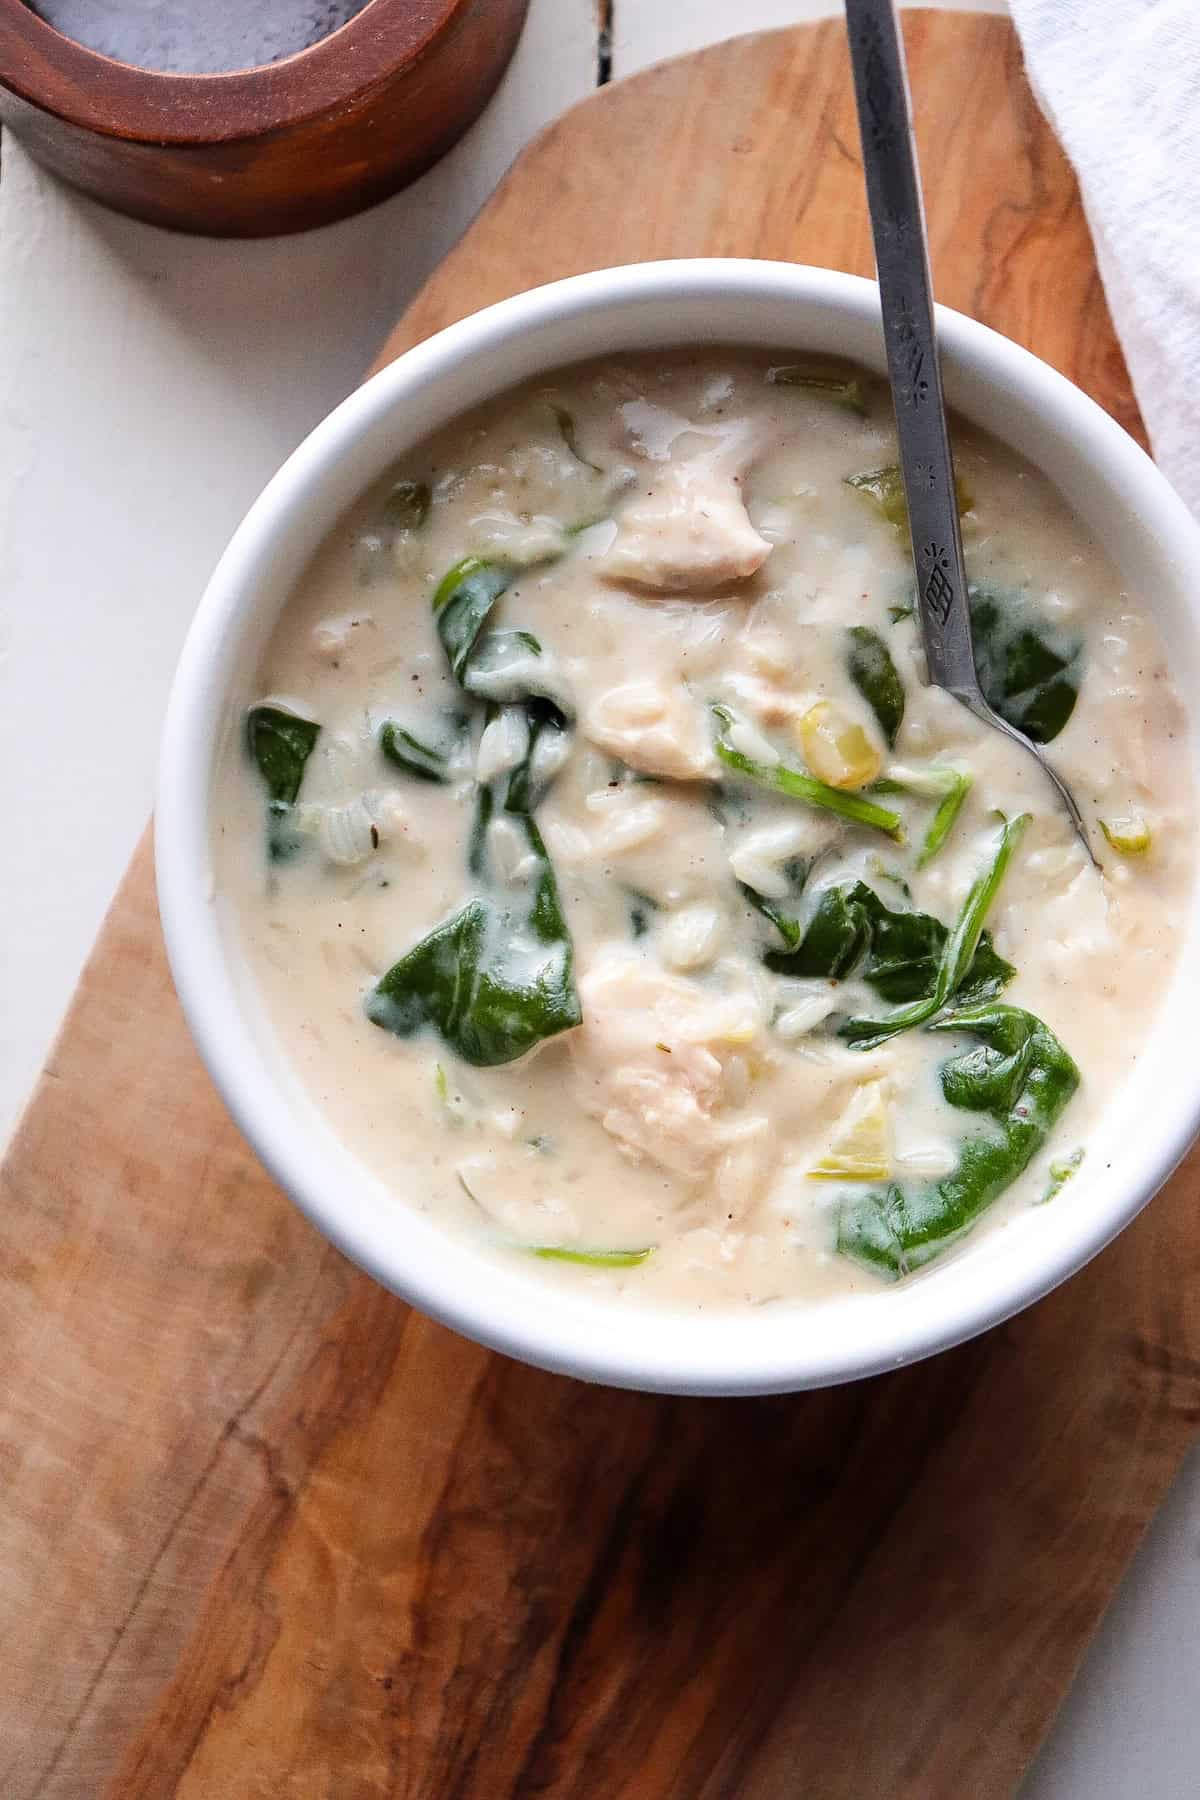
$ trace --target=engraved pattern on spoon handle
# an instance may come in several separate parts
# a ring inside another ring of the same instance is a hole
[[[893,0],[845,0],[888,362],[895,400],[901,466],[911,528],[920,627],[931,680],[960,697],[981,697],[973,659],[962,545],[934,325],[930,271],[925,246],[922,203],[901,40]]]

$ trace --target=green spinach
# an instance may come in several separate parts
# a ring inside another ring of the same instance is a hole
[[[917,868],[923,868],[943,846],[956,822],[974,779],[969,773],[947,769],[945,790],[934,813],[917,859]]]
[[[781,917],[761,903],[759,908],[777,926],[786,946],[782,951],[768,951],[763,959],[767,967],[777,973],[800,978],[846,979],[859,965],[871,947],[877,918],[889,912],[880,899],[862,882],[824,889],[806,923]]]
[[[268,856],[273,861],[287,860],[299,847],[300,839],[289,826],[288,821],[302,784],[306,764],[320,733],[319,724],[277,707],[257,704],[246,715],[246,744],[266,787],[268,799]]]
[[[512,584],[520,572],[514,565],[467,557],[450,569],[438,586],[432,601],[439,637],[456,680],[472,697],[499,703],[514,703],[536,695],[552,702],[563,720],[570,717],[570,705],[551,669],[539,674],[535,659],[542,658],[542,645],[532,633],[521,629],[483,632],[496,601]]]
[[[878,633],[866,626],[852,626],[847,631],[849,642],[846,659],[847,670],[852,681],[874,712],[889,748],[893,747],[904,716],[905,696],[903,685],[888,648]]]
[[[809,368],[798,363],[769,367],[766,378],[769,384],[802,389],[826,395],[836,404],[862,418],[868,417],[868,408],[863,380],[858,376]]]
[[[635,941],[641,939],[650,931],[651,917],[660,911],[659,902],[640,890],[628,889],[626,893],[631,936]]]
[[[805,926],[787,920],[791,930],[781,929],[786,949],[767,953],[763,962],[774,972],[794,977],[842,980],[857,973],[891,1005],[919,1001],[934,991],[948,936],[947,928],[932,915],[913,910],[892,910],[866,882],[858,881],[823,890]],[[999,992],[1016,971],[997,954],[986,931],[980,938],[957,991],[976,1001]]]
[[[729,742],[726,733],[736,722],[733,713],[721,704],[710,707],[720,727],[715,742],[716,754],[725,767],[760,785],[858,823],[880,830],[899,841],[902,837],[902,821],[900,815],[854,792],[834,788],[801,771],[780,764],[774,765],[758,762],[739,751]]]
[[[584,467],[599,475],[604,475],[604,469],[584,455],[579,446],[576,422],[573,415],[563,406],[551,401],[550,406],[564,444],[570,455]]]
[[[780,936],[789,952],[799,947],[804,928],[797,918],[785,910],[778,900],[767,897],[746,883],[738,881],[737,885],[740,893],[755,910],[773,926]],[[797,857],[784,864],[781,871],[788,883],[789,897],[796,898],[802,893],[815,859]],[[770,963],[771,952],[763,959]]]
[[[444,783],[450,780],[450,766],[455,744],[446,742],[439,746],[424,742],[395,721],[388,720],[382,727],[380,733],[380,747],[385,757],[396,766],[415,778],[432,783]],[[455,715],[450,722],[456,737],[461,740],[467,726],[467,719],[462,715]]]
[[[515,1060],[543,1041],[580,1023],[582,1017],[574,980],[572,944],[549,855],[531,811],[536,798],[530,767],[540,736],[559,727],[549,708],[531,707],[529,743],[522,763],[505,780],[479,789],[470,857],[472,872],[488,879],[487,824],[501,813],[520,831],[530,866],[527,880],[474,897],[397,961],[367,996],[364,1008],[371,1022],[404,1038],[431,1026],[466,1063],[487,1067]]]
[[[539,640],[529,630],[491,630],[481,636],[469,658],[463,681],[465,690],[474,697],[498,704],[514,704],[539,699],[550,703],[563,724],[572,718],[572,703],[559,673],[550,659],[545,658]]]
[[[402,478],[393,484],[384,502],[383,511],[386,523],[396,530],[416,531],[427,522],[432,502],[430,484]]]
[[[984,695],[995,712],[1037,743],[1049,743],[1060,733],[1072,715],[1078,693],[1082,669],[1082,641],[1065,636],[1035,614],[1031,603],[1016,596],[1003,596],[970,583],[969,600],[975,666]]]
[[[951,1106],[986,1116],[991,1127],[964,1140],[956,1169],[942,1180],[909,1186],[899,1183],[844,1201],[838,1215],[837,1250],[889,1279],[896,1279],[929,1262],[964,1234],[1025,1169],[1044,1144],[1079,1084],[1079,1070],[1057,1037],[1034,1015],[1009,1005],[994,1004],[954,1013],[929,1029],[967,1033],[980,1040],[979,1045],[943,1065],[940,1078],[944,1096]]]
[[[518,572],[514,565],[468,556],[452,567],[435,590],[432,603],[439,637],[456,680],[463,686],[473,650],[496,601],[512,584]]]
[[[841,1027],[840,1036],[861,1050],[874,1048],[901,1032],[928,1021],[956,995],[975,1001],[982,999],[1000,970],[1010,967],[989,948],[983,972],[973,971],[988,911],[994,901],[1015,850],[1029,823],[1028,813],[1002,823],[995,853],[970,888],[957,920],[945,938],[930,989],[884,1019],[850,1018]]]
[[[910,883],[896,870],[888,867],[879,856],[873,854],[868,860],[868,869],[878,880],[886,882],[897,889],[910,904],[913,898]]]

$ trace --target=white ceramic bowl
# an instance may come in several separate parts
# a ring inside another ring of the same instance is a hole
[[[557,1289],[438,1229],[404,1199],[405,1173],[391,1191],[333,1135],[279,1052],[212,905],[209,802],[218,750],[245,704],[271,627],[312,553],[349,504],[410,446],[481,400],[539,373],[595,354],[714,342],[845,355],[884,370],[876,286],[835,272],[762,262],[705,260],[642,265],[575,277],[488,308],[409,352],[352,395],[303,442],[252,508],[215,571],[184,648],[165,727],[156,827],[159,899],[173,974],[200,1051],[233,1116],[268,1168],[317,1226],[375,1277],[436,1318],[492,1347],[556,1371],[632,1387],[689,1393],[746,1394],[809,1388],[865,1376],[954,1345],[1030,1304],[1080,1267],[1130,1221],[1172,1171],[1200,1124],[1200,1086],[1192,1052],[1200,951],[1196,896],[1179,926],[1178,968],[1150,1038],[1089,1148],[1085,1170],[1055,1207],[1029,1210],[999,1233],[985,1233],[910,1282],[808,1308],[781,1305],[725,1314],[653,1311]],[[971,320],[939,311],[948,401],[1047,471],[1153,611],[1183,696],[1200,692],[1200,530],[1149,459],[1101,409],[1043,362]],[[1192,761],[1200,791],[1200,754],[1192,718]]]

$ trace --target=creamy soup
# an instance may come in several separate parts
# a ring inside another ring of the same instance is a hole
[[[280,1046],[344,1141],[410,1205],[552,1279],[660,1304],[725,1306],[867,1289],[911,1274],[976,1228],[994,1230],[1029,1206],[1086,1204],[1088,1136],[1148,1030],[1191,878],[1191,799],[1181,711],[1144,610],[1041,472],[965,425],[954,433],[978,666],[992,704],[1050,749],[1079,798],[1104,866],[1096,873],[1033,759],[925,682],[889,396],[875,378],[824,363],[718,351],[634,357],[569,369],[493,402],[414,451],[329,539],[287,606],[260,667],[255,704],[220,773],[217,891]]]

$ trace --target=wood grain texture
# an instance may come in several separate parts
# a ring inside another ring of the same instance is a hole
[[[850,1389],[781,1399],[688,1402],[588,1388],[489,1355],[411,1312],[331,1250],[269,1183],[225,1116],[185,1035],[159,943],[147,841],[118,896],[57,1047],[0,1178],[0,1632],[0,1791],[7,1800],[502,1800],[544,1795],[610,1800],[957,1800],[1009,1795],[1059,1703],[1089,1636],[1200,1418],[1200,1165],[1194,1157],[1116,1247],[1023,1318],[947,1356]],[[712,252],[795,257],[863,271],[869,257],[848,78],[837,29],[824,27],[745,39],[652,71],[587,102],[537,141],[401,324],[389,355],[487,300],[563,273],[636,257]],[[1012,33],[1001,20],[917,14],[905,22],[917,95],[954,94],[952,110],[922,109],[935,270],[941,296],[1034,347],[1137,426],[1071,178],[1026,90]]]
[[[174,74],[132,67],[93,52],[50,26],[19,0],[0,0],[0,116],[42,164],[72,186],[134,217],[180,230],[219,236],[256,236],[310,229],[380,201],[425,171],[461,137],[490,98],[515,48],[529,0],[379,0],[305,51],[268,66],[213,75]]]

